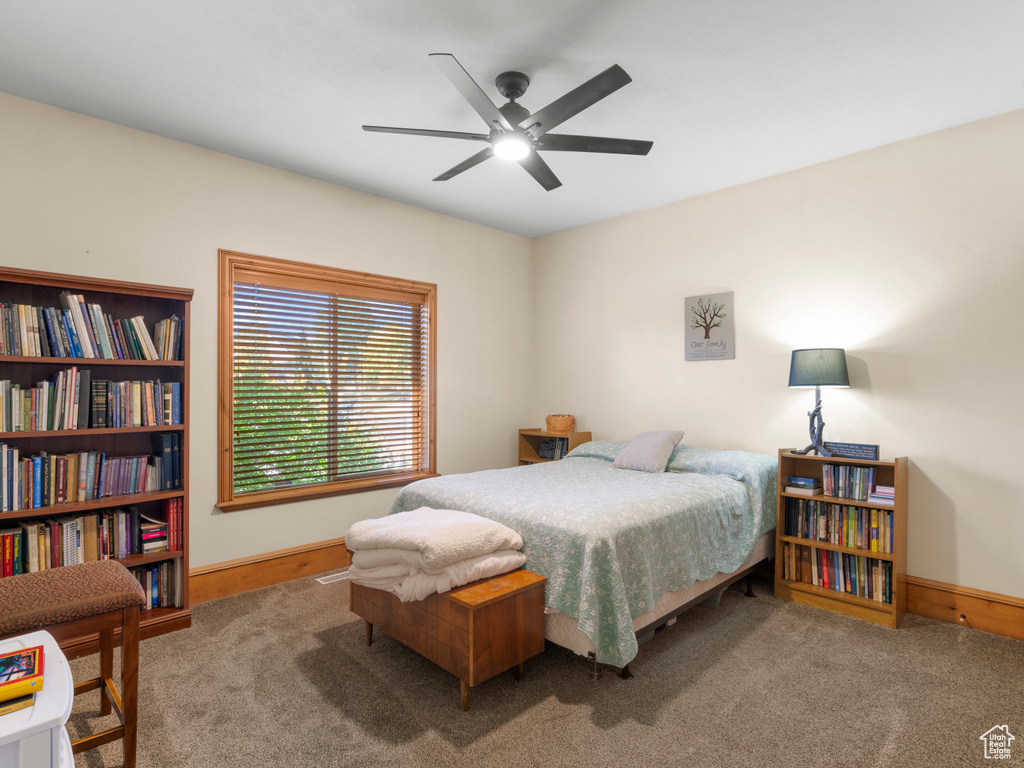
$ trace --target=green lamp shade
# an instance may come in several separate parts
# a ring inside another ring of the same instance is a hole
[[[850,387],[844,348],[821,348],[819,349],[801,349],[792,351],[789,381],[788,387]]]

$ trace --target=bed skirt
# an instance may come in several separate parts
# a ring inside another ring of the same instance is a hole
[[[733,579],[734,575],[750,568],[761,561],[774,556],[776,530],[772,528],[760,537],[747,561],[735,571],[728,573],[719,572],[709,579],[696,582],[685,590],[665,593],[658,601],[653,609],[637,617],[633,622],[634,630],[640,632],[660,618],[668,617],[676,610],[702,596],[711,596],[719,586]],[[595,648],[590,638],[579,629],[577,620],[545,606],[545,639],[583,656],[595,653]]]

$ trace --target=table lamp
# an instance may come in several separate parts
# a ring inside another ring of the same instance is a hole
[[[792,388],[815,388],[815,408],[809,413],[809,428],[811,443],[804,449],[793,452],[799,454],[807,454],[812,451],[828,458],[833,454],[824,448],[822,435],[824,423],[821,413],[821,387],[850,387],[844,348],[821,348],[819,349],[802,349],[792,351],[790,373],[788,386]]]

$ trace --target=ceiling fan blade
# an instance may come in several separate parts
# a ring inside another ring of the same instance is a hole
[[[545,190],[550,191],[558,187],[562,184],[546,163],[535,151],[531,151],[525,158],[518,160],[519,164],[539,183],[543,186]]]
[[[376,132],[411,135],[483,141],[487,141],[489,137],[484,134],[478,134],[463,132],[446,131],[425,129],[418,129],[394,127],[363,125],[363,130],[371,132]]]
[[[641,155],[646,155],[653,146],[653,142],[647,141],[563,134],[546,134],[536,143],[536,148],[542,150],[606,153]]]
[[[493,150],[490,146],[475,154],[433,179],[433,181],[445,181],[481,163],[493,155]]]
[[[514,130],[498,109],[480,87],[452,55],[447,53],[437,53],[429,55],[490,128],[496,123],[504,130]]]
[[[603,72],[579,86],[530,116],[519,124],[521,128],[527,129],[536,126],[530,132],[535,138],[541,136],[630,82],[632,78],[618,65],[614,65]]]

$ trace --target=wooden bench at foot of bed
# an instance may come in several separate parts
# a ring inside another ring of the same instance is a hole
[[[516,667],[516,677],[521,680],[525,660],[544,650],[544,577],[524,569],[473,582],[443,594],[433,594],[418,602],[402,602],[392,593],[351,583],[351,610],[366,621],[366,644],[371,645],[374,626],[460,678],[462,711],[468,710],[469,689],[512,667]]]

